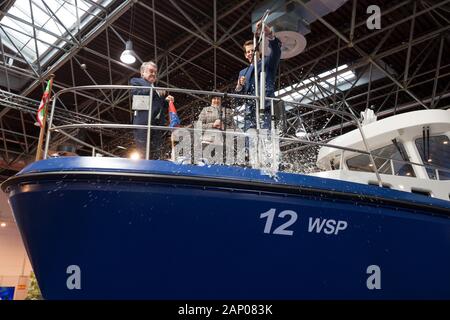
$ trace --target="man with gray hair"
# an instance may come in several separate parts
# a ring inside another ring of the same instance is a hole
[[[169,101],[174,101],[173,96],[169,95],[166,98],[164,92],[159,92],[155,90],[153,93],[152,106],[151,125],[162,126],[166,125]],[[143,62],[140,69],[141,77],[137,77],[131,78],[129,82],[131,86],[153,87],[157,79],[158,67],[153,61]],[[150,152],[153,159],[163,159],[162,154],[160,153],[164,138],[164,130],[151,129],[151,139]],[[143,155],[146,147],[147,131],[146,129],[134,129],[134,138],[138,151]],[[135,110],[134,112],[133,125],[147,125],[149,113],[148,110]],[[138,95],[145,96],[150,96],[150,88],[135,88],[131,90],[132,96]]]

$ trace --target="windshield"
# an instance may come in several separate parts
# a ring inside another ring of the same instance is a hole
[[[393,175],[409,176],[416,177],[410,164],[407,164],[402,161],[408,161],[403,145],[399,142],[395,141],[396,142],[372,151],[372,154],[379,173]],[[368,155],[362,154],[351,158],[346,161],[348,168],[355,171],[374,172],[373,166]],[[390,159],[383,159],[388,158]]]
[[[450,142],[448,137],[444,135],[437,136],[432,136],[427,139],[419,138],[414,141],[424,164],[428,164],[432,165],[446,169],[450,169]],[[431,168],[427,168],[427,172],[430,179],[445,180],[450,180],[450,172],[441,170],[435,170]]]

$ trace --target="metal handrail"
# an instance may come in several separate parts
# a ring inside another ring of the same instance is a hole
[[[64,129],[85,128],[106,128],[129,129],[148,129],[148,126],[144,125],[113,124],[74,124],[70,125],[64,125],[56,126],[52,127],[51,131],[59,131]],[[363,150],[324,143],[314,141],[304,140],[284,137],[279,140],[283,140],[295,142],[299,142],[310,145],[326,146],[329,147],[368,155],[371,153]],[[151,125],[151,129],[171,131],[175,131],[181,129],[162,126]],[[216,132],[216,129],[208,129],[206,130],[193,128],[180,128],[191,132]],[[248,134],[244,132],[234,131],[230,130],[229,132],[223,131],[224,134],[231,134],[237,136],[248,136]]]
[[[128,129],[145,129],[149,128],[145,125],[112,124],[74,124],[70,125],[62,125],[53,127],[50,131],[56,131],[63,134],[74,141],[94,150],[113,157],[117,157],[117,156],[95,146],[80,140],[63,131],[64,129],[85,128],[105,128]],[[343,151],[347,151],[355,153],[369,155],[370,153],[364,150],[347,147],[314,141],[305,140],[286,137],[282,137],[280,140],[304,144],[312,146],[325,146],[331,148],[339,149]],[[374,158],[384,160],[387,162],[394,162],[427,168],[437,171],[442,171],[450,173],[450,169],[449,169],[432,164],[425,164],[399,159],[394,159],[382,156],[374,155]],[[194,128],[174,128],[163,126],[151,126],[151,128],[155,130],[174,131],[182,129],[191,132],[214,132],[217,130],[211,129],[206,130]],[[228,134],[235,136],[248,136],[248,134],[244,132],[230,130],[222,132],[227,135]],[[439,178],[435,180],[440,180]]]
[[[57,98],[63,94],[70,92],[74,92],[78,90],[90,90],[113,89],[149,89],[152,96],[154,90],[164,90],[174,92],[204,95],[213,95],[223,97],[230,97],[244,99],[255,99],[257,102],[260,97],[248,95],[223,93],[210,91],[174,88],[158,87],[133,86],[123,85],[96,85],[94,86],[80,86],[63,89],[54,94],[47,133],[47,137],[45,147],[44,158],[48,157],[47,156],[51,134],[53,127],[53,120]],[[380,188],[382,185],[382,181],[380,175],[376,166],[368,144],[358,118],[352,114],[343,111],[312,105],[295,102],[289,102],[289,103],[300,106],[317,110],[321,110],[349,117],[354,120],[361,134],[367,154],[369,155],[370,160],[373,165]],[[147,142],[146,155],[147,160],[149,157],[150,142],[151,136],[150,129],[155,127],[151,125],[151,111],[148,120]],[[265,98],[269,100],[288,102],[278,98]],[[150,97],[150,111],[152,104],[152,100]],[[259,123],[259,119],[257,119],[257,123]]]

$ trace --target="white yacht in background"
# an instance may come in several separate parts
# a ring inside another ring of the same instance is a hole
[[[362,125],[366,140],[370,147],[383,183],[383,187],[421,194],[449,201],[450,191],[450,110],[448,110],[424,110],[405,113],[393,116],[380,120],[373,119],[367,123]],[[369,156],[326,146],[320,149],[317,160],[317,166],[325,171],[311,174],[316,176],[366,184],[378,185]],[[360,131],[356,129],[330,141],[329,144],[348,148],[365,149]],[[434,166],[426,169],[425,165]]]

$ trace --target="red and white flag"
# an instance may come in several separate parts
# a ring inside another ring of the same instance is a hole
[[[50,98],[52,85],[53,81],[53,76],[49,81],[48,79],[47,85],[41,100],[37,113],[37,120],[41,128],[43,127],[44,119],[47,105]]]

